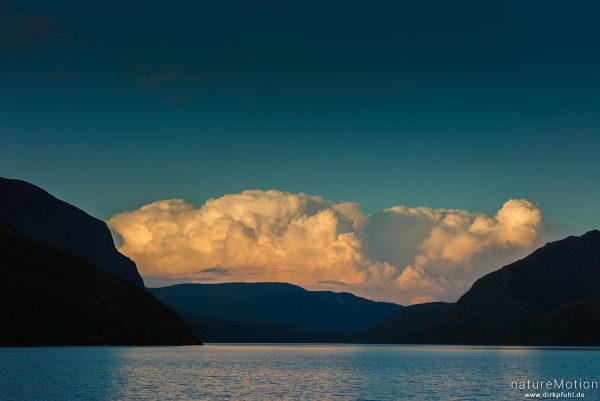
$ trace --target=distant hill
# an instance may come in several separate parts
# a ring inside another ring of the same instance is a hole
[[[435,323],[448,313],[455,305],[451,303],[437,302],[432,302],[404,307],[382,322],[366,330],[357,340],[358,342],[381,343],[396,343],[400,342],[408,336],[412,336]]]
[[[150,289],[155,296],[171,307],[184,318],[191,327],[199,330],[206,341],[306,342],[321,341],[349,341],[360,332],[373,325],[380,322],[402,308],[396,304],[372,301],[347,293],[337,293],[326,291],[308,291],[298,286],[284,283],[227,283],[223,284],[186,284]]]
[[[469,344],[566,345],[600,345],[600,231],[595,230],[578,237],[572,236],[565,239],[547,244],[526,257],[479,279],[445,316],[429,327],[418,332],[401,336],[395,341],[404,342]]]
[[[110,231],[104,222],[89,215],[76,207],[56,198],[37,186],[24,181],[0,177],[0,224],[10,227],[21,237],[51,246],[76,255],[92,263],[97,267],[123,278],[138,287],[143,287],[144,283],[135,265],[130,259],[119,253],[115,247]]]
[[[94,266],[78,256],[29,240],[18,237],[11,228],[0,225],[0,345],[167,345],[200,344],[199,340],[181,320],[178,316],[145,290]]]

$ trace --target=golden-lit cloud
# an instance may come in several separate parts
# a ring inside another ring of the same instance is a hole
[[[419,303],[435,300],[452,300],[478,277],[498,267],[498,263],[506,262],[531,250],[535,245],[542,222],[541,211],[527,200],[508,200],[494,216],[460,210],[397,206],[368,215],[357,204],[346,202],[336,203],[317,196],[276,191],[249,190],[212,199],[197,208],[181,200],[162,200],[113,216],[108,223],[123,239],[120,251],[134,260],[143,275],[148,276],[209,282],[250,281],[282,281],[295,283],[311,288],[351,291],[364,296],[406,303]]]
[[[529,250],[533,247],[542,223],[542,215],[539,209],[529,201],[512,199],[506,202],[493,218],[487,216],[462,210],[436,210],[421,208],[417,211],[404,208],[390,208],[387,212],[412,215],[416,212],[426,216],[434,224],[429,233],[418,245],[412,264],[406,266],[396,280],[398,286],[408,291],[423,293],[413,297],[417,299],[442,294],[460,294],[477,278],[498,266],[472,263],[475,256],[495,256],[493,254],[511,256],[501,263],[509,262],[522,250]]]

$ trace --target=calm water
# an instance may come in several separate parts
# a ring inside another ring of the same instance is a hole
[[[600,350],[514,348],[496,348],[413,346],[294,345],[207,345],[196,347],[114,347],[10,348],[0,349],[0,400],[172,400],[233,399],[256,400],[280,399],[341,400],[521,400],[525,391],[511,389],[511,381],[526,380],[600,380]],[[600,400],[600,390],[584,390],[585,400]]]

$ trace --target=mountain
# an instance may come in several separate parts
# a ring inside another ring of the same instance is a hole
[[[178,316],[145,290],[94,266],[89,262],[73,254],[36,242],[18,237],[13,229],[0,225],[0,345],[7,346],[36,345],[169,345],[200,344],[199,340]]]
[[[475,344],[542,345],[600,345],[600,231],[594,230],[579,237],[571,236],[565,239],[547,244],[523,259],[506,266],[479,279],[445,316],[430,326],[416,333],[401,336],[396,342]]]
[[[56,198],[40,188],[27,182],[14,179],[8,179],[0,177],[0,224],[10,227],[22,238],[29,239],[76,255],[88,261],[94,265],[126,280],[138,287],[143,288],[144,283],[133,261],[118,252],[114,245],[112,237],[108,228],[104,222],[65,202]]]
[[[171,307],[194,329],[199,329],[205,341],[304,342],[329,341],[349,341],[358,333],[390,316],[403,307],[396,304],[372,301],[347,293],[336,293],[328,291],[309,291],[295,285],[283,283],[227,283],[223,284],[186,284],[150,289],[156,297]]]
[[[359,338],[359,342],[380,343],[394,343],[401,342],[403,338],[413,335],[437,322],[453,308],[455,304],[440,302],[423,303],[402,308],[388,318],[363,332]]]

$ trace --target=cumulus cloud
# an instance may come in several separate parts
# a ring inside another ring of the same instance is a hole
[[[427,236],[421,240],[411,264],[405,267],[395,281],[399,287],[412,292],[423,292],[415,297],[432,297],[432,294],[452,294],[457,295],[463,292],[468,284],[495,266],[475,264],[474,258],[488,253],[509,256],[505,262],[511,260],[524,250],[529,251],[535,244],[542,221],[542,215],[539,209],[527,200],[513,200],[506,201],[501,209],[492,217],[460,210],[451,210],[418,208],[418,210],[399,207],[388,209],[387,213],[398,214],[411,217],[416,214],[430,221],[424,225],[431,227]]]
[[[209,200],[197,208],[179,199],[158,201],[134,210],[115,215],[108,222],[110,227],[124,239],[119,251],[136,261],[143,275],[179,280],[183,277],[205,281],[286,281],[317,289],[345,289],[364,296],[406,303],[420,303],[435,300],[452,300],[466,289],[475,279],[500,265],[490,263],[505,263],[530,251],[536,244],[542,222],[541,210],[527,200],[508,200],[494,216],[460,210],[397,206],[368,215],[355,203],[330,201],[318,196],[277,191],[250,190]]]

